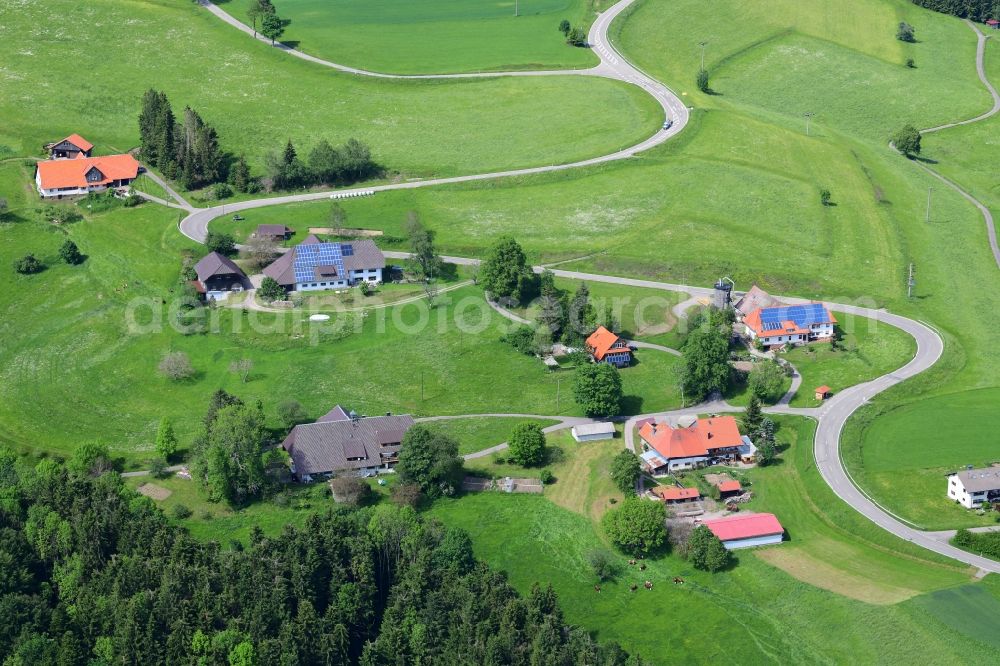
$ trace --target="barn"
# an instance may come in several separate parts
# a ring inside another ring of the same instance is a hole
[[[743,514],[703,522],[722,542],[727,550],[777,544],[783,540],[784,529],[774,515],[769,513],[759,513],[755,514]]]

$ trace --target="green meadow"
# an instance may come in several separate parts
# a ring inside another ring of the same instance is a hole
[[[258,173],[268,152],[281,150],[289,138],[305,153],[323,137],[338,145],[352,136],[369,144],[378,163],[404,177],[453,175],[572,161],[617,150],[646,138],[656,130],[661,114],[655,102],[635,87],[592,77],[536,77],[449,81],[398,81],[369,79],[338,73],[297,59],[243,35],[189,0],[100,0],[84,3],[53,0],[43,3],[20,3],[16,11],[7,12],[0,28],[0,61],[5,65],[0,81],[0,142],[15,154],[36,155],[42,144],[77,131],[96,144],[98,151],[128,150],[139,144],[137,119],[142,94],[152,86],[167,93],[178,116],[189,105],[218,130],[222,147],[233,154],[245,153]],[[70,26],[86,26],[90,34],[100,34],[104,48],[98,49],[71,35]],[[57,91],[74,90],[69,98]]]
[[[606,0],[517,0],[518,16],[514,16],[515,0],[425,0],[421,2],[402,0],[285,0],[277,6],[281,16],[292,21],[280,39],[300,50],[340,64],[381,72],[409,74],[463,72],[501,70],[525,70],[591,67],[599,62],[589,49],[568,46],[557,28],[561,20],[567,19],[575,26],[589,27],[596,9],[612,4]],[[231,0],[218,5],[246,24],[248,0]]]
[[[945,618],[951,606],[968,615],[998,603],[996,585],[970,584],[971,573],[922,555],[923,551],[893,541],[852,512],[841,512],[811,464],[811,422],[782,418],[778,438],[784,449],[779,466],[748,472],[756,498],[749,508],[776,512],[788,532],[788,541],[778,546],[738,553],[735,568],[715,575],[697,571],[680,558],[670,553],[645,560],[648,568],[641,573],[620,556],[619,575],[596,592],[586,557],[594,548],[610,549],[597,522],[619,493],[608,485],[607,467],[621,440],[575,444],[565,437],[550,439],[562,449],[563,460],[553,467],[557,481],[541,497],[487,493],[437,501],[430,513],[471,533],[477,555],[506,572],[523,593],[535,582],[553,585],[569,620],[593,632],[602,640],[613,640],[655,662],[736,660],[741,662],[894,663],[907,659],[935,659],[947,663],[990,659],[996,653],[988,624],[960,627]],[[653,581],[653,591],[642,589],[643,580]],[[683,586],[670,583],[674,576],[684,577]],[[631,583],[640,584],[637,592],[628,591]],[[956,591],[947,597],[938,590]]]

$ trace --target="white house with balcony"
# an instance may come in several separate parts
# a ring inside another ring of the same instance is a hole
[[[948,478],[947,496],[956,502],[969,509],[980,507],[984,503],[1000,502],[1000,466],[980,469],[968,469],[950,474]]]

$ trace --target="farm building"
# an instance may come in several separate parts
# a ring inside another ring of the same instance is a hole
[[[50,159],[75,159],[81,157],[91,157],[93,146],[94,145],[79,135],[74,133],[60,141],[44,146],[49,151]]]
[[[994,29],[1000,29],[1000,21],[991,18],[986,20],[985,23],[988,26]]]
[[[197,278],[197,285],[198,291],[207,297],[216,299],[224,298],[229,291],[241,291],[247,287],[249,282],[244,272],[230,259],[216,252],[212,252],[200,260],[194,267]]]
[[[285,225],[279,224],[259,224],[256,229],[253,236],[257,238],[273,240],[280,242],[289,238],[292,232],[290,228]]]
[[[699,500],[701,496],[697,488],[684,488],[672,486],[657,486],[650,491],[666,504],[670,505],[687,503]]]
[[[967,469],[949,475],[947,496],[970,510],[985,503],[1000,502],[1000,467],[977,469]]]
[[[725,548],[729,550],[781,543],[783,539],[784,529],[774,515],[769,513],[743,514],[703,522],[722,542]]]
[[[339,405],[315,423],[296,425],[281,444],[291,458],[291,471],[299,480],[308,482],[319,476],[328,476],[338,473],[353,473],[359,476],[373,476],[379,472],[392,469],[398,461],[398,455],[404,435],[414,422],[410,415],[367,417],[350,417]]]
[[[571,429],[571,433],[576,442],[603,440],[612,439],[615,433],[615,428],[613,423],[607,422],[599,422],[575,426]]]
[[[751,288],[751,289],[742,295],[734,304],[734,308],[737,318],[741,320],[755,310],[764,307],[772,307],[780,305],[780,302],[755,284]]]
[[[750,440],[741,436],[735,417],[729,416],[695,419],[690,425],[673,427],[665,423],[658,423],[650,419],[643,422],[638,431],[643,444],[644,452],[641,456],[647,471],[656,474],[720,463],[731,463],[742,457],[741,448]]]
[[[715,484],[719,491],[721,498],[726,498],[738,495],[742,492],[742,487],[739,481],[730,479],[721,481],[719,483]]]
[[[819,340],[827,340],[833,337],[836,320],[823,303],[814,302],[801,305],[766,307],[758,307],[743,319],[745,333],[751,340],[758,341],[765,347],[789,344],[802,344]]]
[[[630,365],[632,358],[632,352],[626,341],[603,326],[599,326],[586,340],[586,348],[596,362],[605,362],[618,367],[624,367]]]
[[[344,288],[362,282],[378,283],[382,281],[385,257],[372,240],[357,240],[349,242],[324,242],[310,234],[304,241],[284,254],[263,270],[264,275],[272,278],[289,291],[311,291]]]
[[[130,185],[138,176],[140,164],[129,154],[96,157],[78,157],[74,159],[62,159],[37,162],[35,178],[37,189],[43,198],[83,195],[93,192]]]
[[[815,390],[815,399],[821,401],[826,399],[831,396],[832,391],[830,387],[826,385],[819,386]]]

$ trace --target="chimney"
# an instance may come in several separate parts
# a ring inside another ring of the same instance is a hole
[[[707,439],[711,439],[713,438],[713,434],[710,430],[707,434]]]

